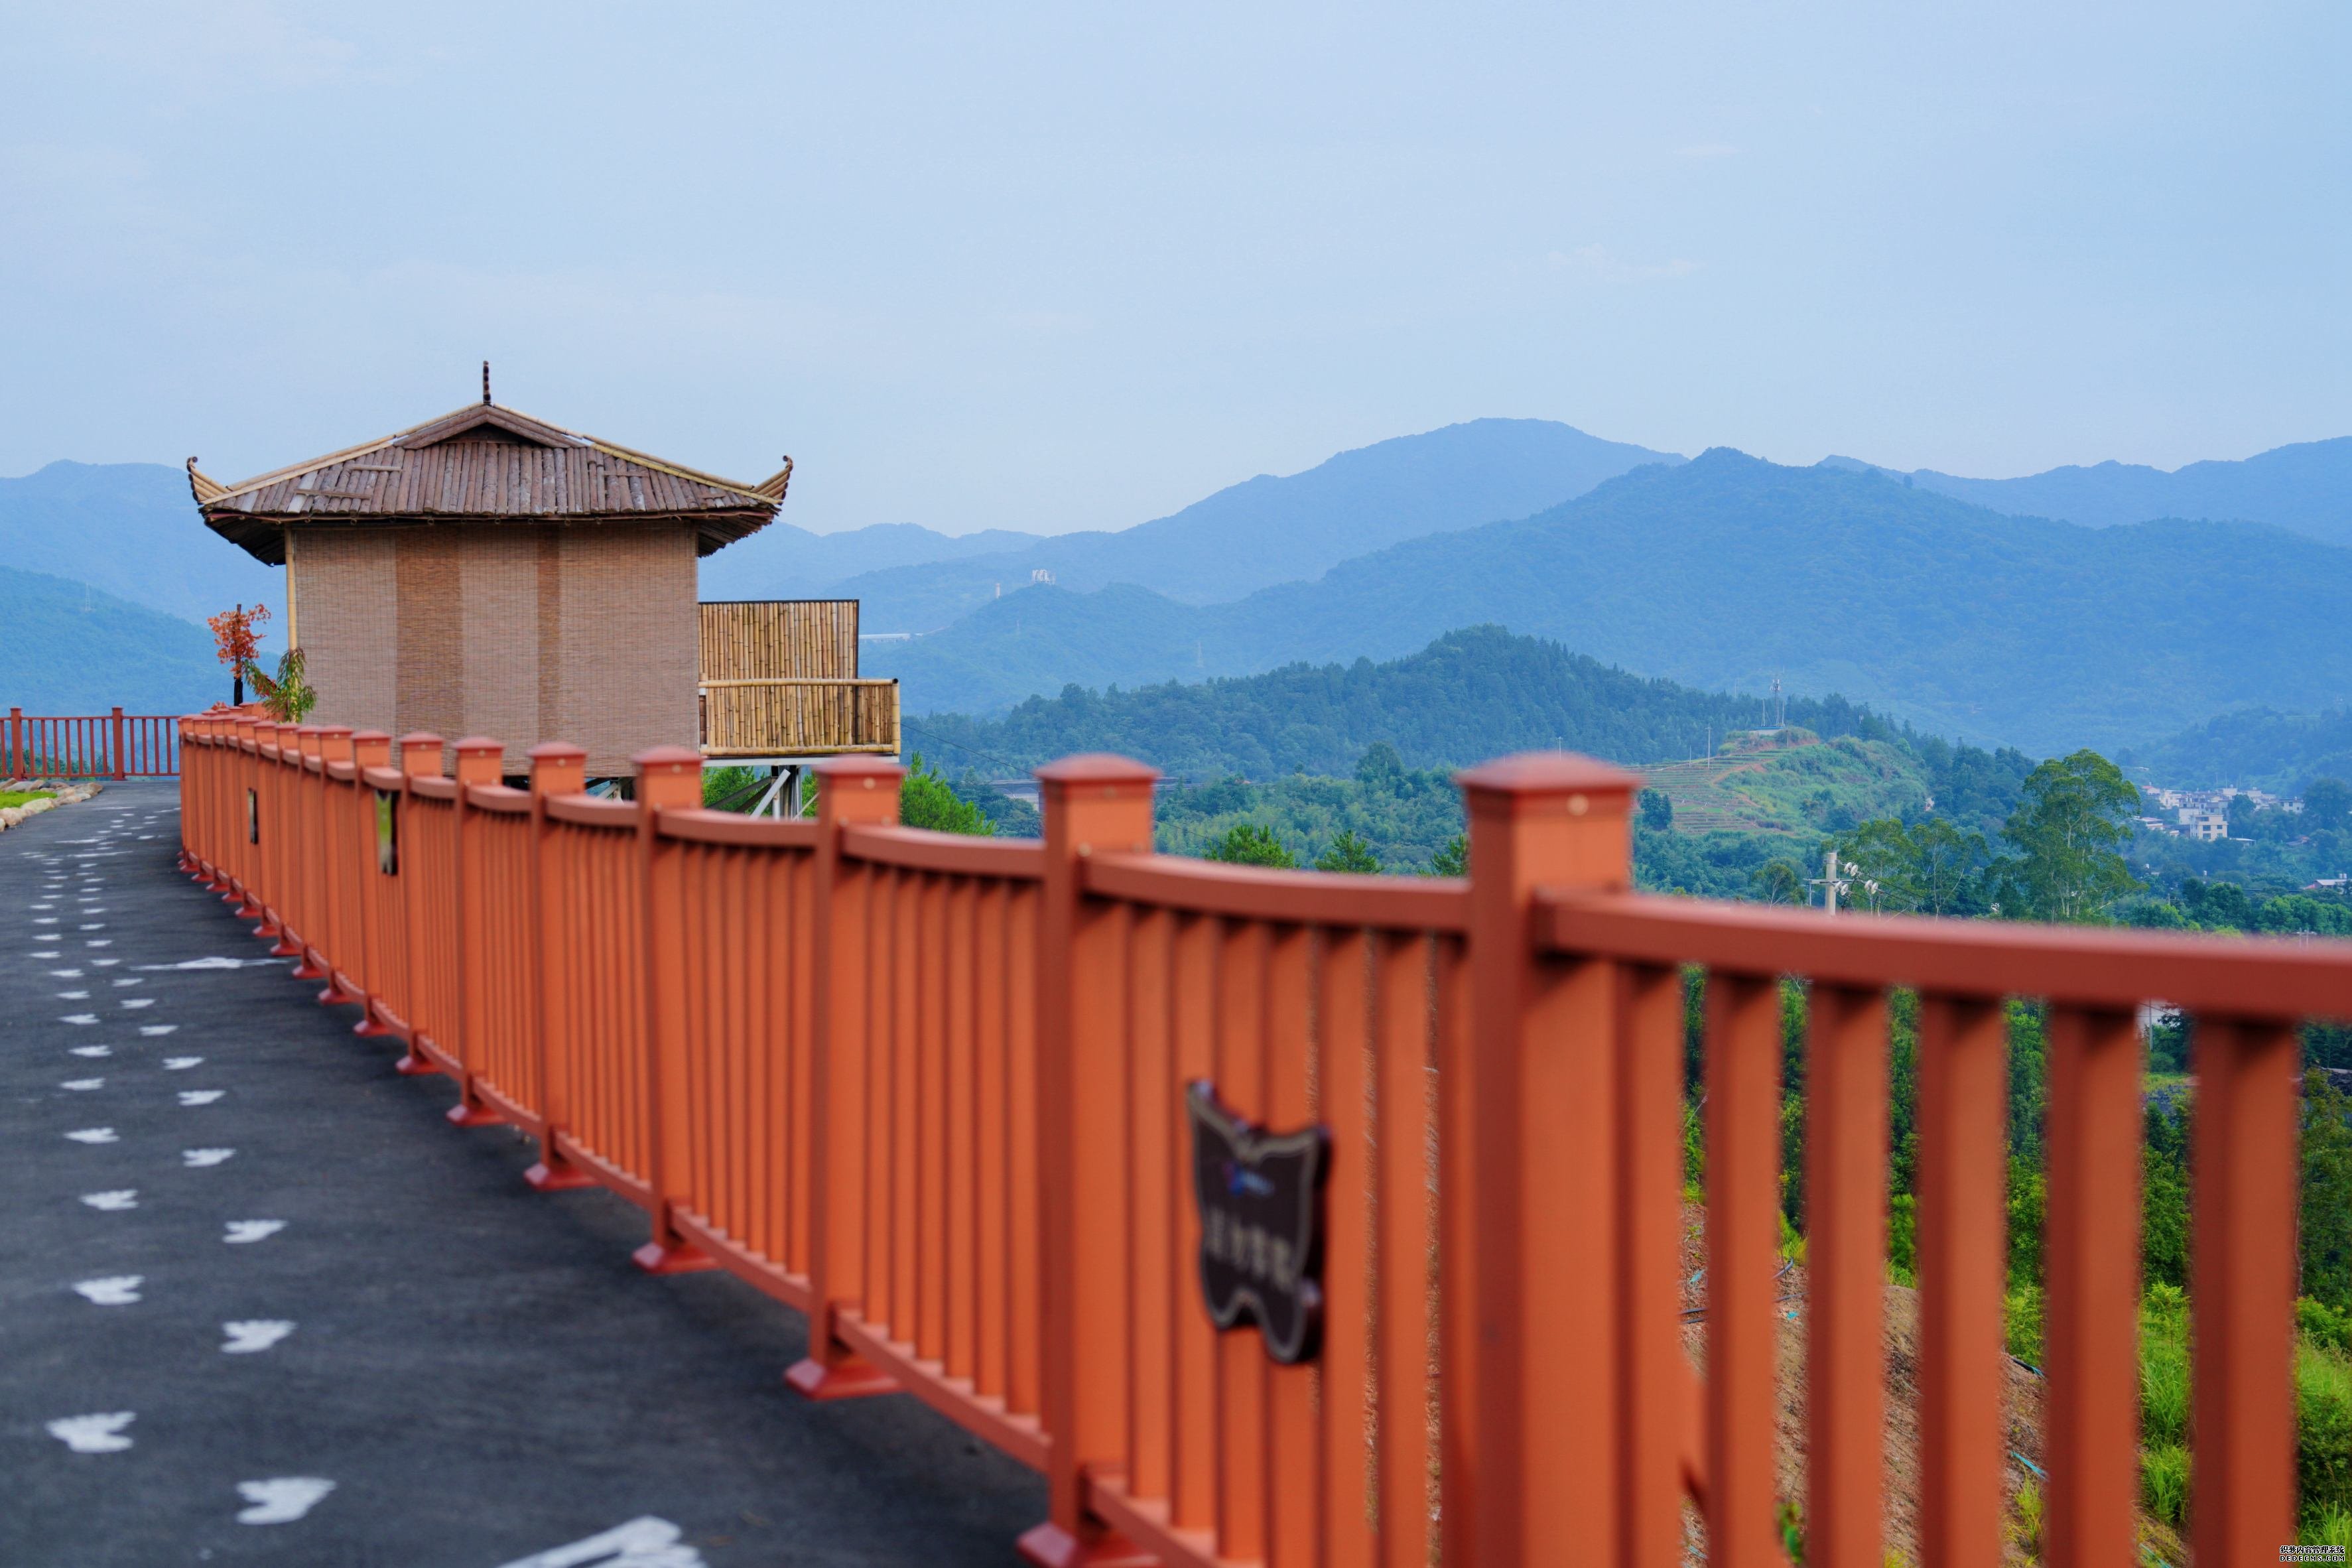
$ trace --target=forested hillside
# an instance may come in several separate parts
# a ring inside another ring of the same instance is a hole
[[[2256,787],[2295,795],[2315,777],[2352,778],[2352,709],[2338,707],[2326,712],[2292,714],[2258,707],[2224,713],[2156,744],[2126,750],[2118,759],[2142,782],[2180,788]]]
[[[1706,691],[1633,675],[1549,642],[1485,626],[1450,632],[1409,657],[1381,663],[1294,665],[1256,676],[1098,691],[1070,688],[1055,698],[1032,698],[998,720],[936,713],[909,722],[923,746],[1013,773],[1073,752],[1105,751],[1137,756],[1181,779],[1348,773],[1370,744],[1387,742],[1413,769],[1464,765],[1517,750],[1562,748],[1633,764],[1698,756],[1733,730],[1753,729],[1766,721],[1764,699]],[[1894,736],[1893,725],[1833,695],[1790,700],[1787,721],[1823,735]]]
[[[1233,604],[1191,608],[1130,590],[1097,596],[1041,588],[1010,595],[938,637],[877,650],[869,663],[907,680],[908,710],[1003,710],[1032,692],[1253,672],[1304,659],[1395,657],[1454,626],[1496,622],[1629,669],[1702,687],[1762,689],[1777,672],[1793,691],[1836,692],[1929,731],[2046,752],[2151,742],[2234,704],[2321,707],[2352,688],[2352,651],[2328,606],[2352,600],[2352,552],[2262,525],[2173,521],[2099,530],[1995,513],[1867,472],[1785,468],[1719,449],[1684,466],[1639,468],[1543,515],[1411,542]]]
[[[215,658],[211,637],[203,627],[57,577],[0,569],[0,713],[12,705],[40,714],[101,714],[117,703],[132,712],[177,714],[230,696],[227,674]]]

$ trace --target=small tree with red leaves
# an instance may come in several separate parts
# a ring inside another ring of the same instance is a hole
[[[234,610],[209,616],[207,623],[215,638],[217,658],[232,668],[234,688],[233,705],[243,706],[245,674],[257,654],[259,629],[268,623],[270,615],[265,605],[257,604],[249,610],[240,604]]]

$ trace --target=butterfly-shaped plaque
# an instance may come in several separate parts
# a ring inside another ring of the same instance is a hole
[[[1311,1360],[1318,1349],[1323,1300],[1320,1284],[1322,1186],[1328,1166],[1328,1133],[1319,1126],[1281,1135],[1265,1131],[1220,1105],[1209,1082],[1198,1080],[1188,1087],[1187,1102],[1192,1138],[1193,1185],[1201,1233],[1199,1264],[1206,1306],[1218,1329],[1231,1329],[1246,1316],[1258,1324],[1270,1358],[1285,1364]]]

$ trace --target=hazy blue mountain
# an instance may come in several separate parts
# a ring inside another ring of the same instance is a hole
[[[1187,607],[1133,589],[1091,595],[1037,588],[1009,595],[938,636],[869,651],[868,668],[906,679],[908,710],[1000,711],[1033,692],[1260,671],[1294,661],[1402,655],[1453,627],[1495,622],[1640,673],[1701,687],[1760,691],[1777,673],[1798,693],[1834,692],[1933,731],[2042,751],[2151,742],[2222,708],[2255,702],[2317,709],[2352,688],[2352,654],[2335,607],[2352,599],[2352,553],[2264,525],[2168,521],[2101,530],[1998,513],[1879,476],[1827,467],[1790,469],[1719,448],[1685,466],[1643,468],[1536,517],[1412,541],[1228,605]]]
[[[60,576],[194,623],[237,604],[265,603],[283,616],[283,574],[219,538],[205,525],[195,508],[184,470],[150,464],[90,465],[58,460],[25,478],[0,479],[0,561],[18,570]]]
[[[1339,562],[1404,540],[1525,515],[1548,508],[1639,466],[1683,462],[1679,456],[1603,440],[1554,421],[1482,419],[1344,452],[1305,472],[1285,477],[1261,476],[1227,488],[1171,515],[1115,532],[1089,531],[1052,536],[1023,549],[879,571],[839,584],[837,592],[864,599],[863,626],[873,631],[934,629],[1029,585],[1035,571],[1048,571],[1061,588],[1082,591],[1131,583],[1183,604],[1227,601],[1276,584],[1315,577]]]
[[[0,567],[0,714],[11,706],[44,715],[103,713],[118,703],[130,712],[174,713],[194,710],[231,696],[228,672],[215,660],[211,636],[202,626],[55,576]]]
[[[1042,536],[999,529],[952,537],[912,523],[881,524],[829,534],[817,534],[780,521],[701,561],[699,591],[704,599],[802,598],[833,596],[832,590],[845,579],[893,568],[1017,550],[1038,543]]]
[[[2352,544],[2352,437],[2277,447],[2241,461],[2202,461],[2171,471],[2110,461],[2088,467],[2068,466],[2031,476],[2004,479],[1967,479],[1922,468],[1906,477],[1917,486],[2003,513],[2060,519],[2095,528],[2165,518],[2269,522],[2331,543]],[[1832,458],[1830,465],[1857,468],[1873,467],[1850,458]]]
[[[2298,795],[2313,779],[2330,776],[2352,782],[2352,708],[2338,707],[2325,712],[2284,713],[2263,706],[2223,713],[2161,742],[2126,752],[2118,757],[2140,782],[2180,788],[2257,787]]]

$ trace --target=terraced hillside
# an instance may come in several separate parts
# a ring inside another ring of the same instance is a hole
[[[1642,770],[1648,786],[1664,791],[1674,804],[1674,829],[1689,833],[1725,831],[1811,835],[1843,829],[1872,817],[1906,816],[1918,812],[1929,800],[1928,782],[1916,757],[1890,743],[1848,736],[1824,742],[1800,730],[1764,749],[1724,752],[1712,758],[1648,766]]]

